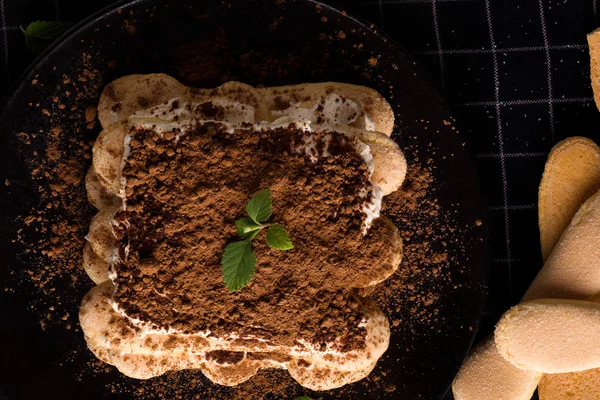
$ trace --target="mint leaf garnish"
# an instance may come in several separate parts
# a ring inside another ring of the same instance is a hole
[[[245,286],[251,279],[255,271],[256,259],[253,253],[250,240],[235,242],[231,243],[226,246],[223,254],[221,263],[224,280],[229,291],[233,292]]]
[[[244,217],[235,221],[237,232],[239,236],[245,237],[254,231],[260,230],[263,227],[259,224],[258,224],[248,217]]]
[[[258,224],[265,222],[270,218],[271,214],[271,206],[272,204],[270,187],[259,193],[254,197],[249,200],[246,207],[246,211],[251,219]]]
[[[278,250],[289,250],[294,248],[293,244],[289,236],[285,230],[282,225],[276,224],[270,226],[267,232],[266,236],[267,244],[271,247]]]
[[[246,240],[231,243],[226,246],[221,261],[222,273],[226,285],[230,292],[234,292],[248,284],[255,272],[256,260],[251,243],[265,227],[269,227],[267,234],[267,244],[276,250],[289,250],[294,248],[292,241],[282,225],[265,223],[271,217],[272,207],[271,191],[268,187],[249,200],[246,206],[246,210],[249,216],[235,220],[237,234]]]
[[[29,24],[26,29],[20,26],[21,31],[24,33],[26,45],[33,53],[40,53],[46,47],[64,33],[72,24],[68,23],[55,21],[36,21]]]

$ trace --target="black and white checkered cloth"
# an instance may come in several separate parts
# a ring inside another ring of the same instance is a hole
[[[600,140],[600,116],[593,102],[590,84],[586,35],[599,24],[598,0],[339,0],[333,4],[359,18],[372,22],[393,37],[417,59],[439,87],[474,147],[484,196],[489,205],[491,267],[488,300],[479,336],[487,336],[502,312],[518,301],[541,266],[541,260],[537,219],[537,190],[547,154],[557,141],[576,134]],[[34,58],[26,48],[19,27],[35,20],[58,20],[76,22],[111,3],[107,0],[85,2],[62,0],[0,0],[1,60],[0,92],[4,94]]]

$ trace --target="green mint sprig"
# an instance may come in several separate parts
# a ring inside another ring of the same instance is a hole
[[[22,25],[20,28],[24,35],[27,48],[37,54],[41,53],[47,46],[63,34],[72,25],[69,23],[54,21],[36,21],[30,23],[25,29]]]
[[[221,265],[224,281],[229,291],[233,293],[248,284],[255,272],[256,260],[251,243],[263,228],[268,228],[266,236],[267,244],[277,250],[289,250],[294,248],[292,241],[282,225],[267,223],[272,214],[272,203],[271,192],[268,187],[249,200],[246,206],[247,217],[240,218],[235,221],[237,234],[245,240],[230,243],[226,246],[221,261]]]

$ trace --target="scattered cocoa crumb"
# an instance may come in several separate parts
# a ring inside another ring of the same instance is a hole
[[[133,36],[136,32],[136,27],[135,22],[134,22],[130,20],[125,20],[123,24],[123,28],[128,32],[128,34]]]
[[[386,197],[384,211],[401,229],[401,235],[403,239],[404,251],[402,264],[397,273],[384,284],[374,290],[373,296],[386,310],[406,310],[414,322],[434,326],[437,317],[436,304],[438,297],[435,288],[450,280],[450,267],[455,260],[449,258],[447,248],[448,244],[453,242],[451,217],[441,211],[439,203],[435,195],[435,181],[431,165],[411,164],[408,169],[406,180],[402,188]],[[426,286],[430,290],[422,290]]]
[[[29,185],[36,188],[39,199],[38,205],[28,210],[19,219],[15,245],[20,246],[25,267],[20,277],[10,276],[6,286],[7,291],[17,293],[31,293],[30,311],[38,315],[40,327],[45,330],[62,329],[78,331],[77,312],[80,299],[68,295],[59,295],[61,288],[85,287],[90,283],[81,266],[81,251],[93,211],[87,201],[83,179],[86,167],[85,154],[91,153],[91,149],[84,149],[75,134],[86,125],[86,111],[84,105],[97,101],[102,82],[98,78],[96,69],[91,66],[89,54],[83,54],[74,63],[74,70],[88,78],[85,84],[74,83],[71,77],[63,76],[54,94],[44,90],[40,78],[33,79],[31,85],[45,94],[31,111],[45,116],[45,128],[30,132],[21,132],[17,134],[20,144],[20,152],[29,171]],[[80,101],[72,112],[67,114],[61,111],[65,106],[61,103],[67,93],[75,93]]]
[[[85,117],[86,122],[90,123],[90,122],[94,121],[96,117],[97,111],[96,107],[92,106],[88,106],[86,110]]]

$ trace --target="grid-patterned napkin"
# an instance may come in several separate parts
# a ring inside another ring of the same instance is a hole
[[[487,306],[479,337],[489,334],[501,313],[518,301],[541,266],[537,220],[537,189],[547,154],[557,141],[572,135],[581,135],[600,140],[600,116],[593,102],[589,79],[589,65],[585,35],[599,25],[599,0],[339,0],[336,5],[355,16],[374,23],[394,38],[420,61],[423,69],[428,70],[454,111],[458,121],[474,146],[483,192],[489,206],[491,268]],[[59,20],[75,22],[112,2],[108,0],[96,0],[89,2],[69,2],[65,0],[0,0],[1,58],[0,92],[4,94],[34,57],[24,47],[24,40],[18,26],[36,20]]]

